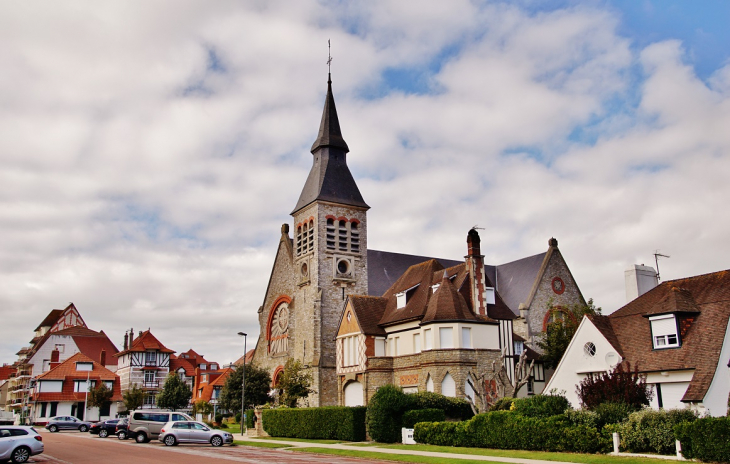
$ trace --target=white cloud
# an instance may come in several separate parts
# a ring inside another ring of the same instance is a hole
[[[74,301],[91,328],[106,331],[119,346],[125,329],[151,329],[163,342],[179,352],[192,347],[219,362],[235,360],[242,350],[236,332],[246,330],[252,348],[258,328],[256,311],[262,301],[282,223],[288,222],[311,163],[310,147],[319,124],[326,81],[326,40],[332,40],[334,90],[344,135],[352,151],[348,160],[370,209],[368,242],[372,248],[459,259],[464,254],[467,228],[480,224],[487,261],[501,263],[545,251],[549,237],[555,236],[584,294],[609,311],[623,304],[623,268],[638,261],[650,264],[655,248],[673,257],[661,263],[663,278],[674,278],[728,268],[727,238],[730,222],[722,213],[730,193],[723,175],[728,171],[730,65],[718,70],[706,84],[684,61],[680,42],[658,42],[633,55],[628,40],[617,34],[618,17],[599,9],[577,7],[546,13],[530,13],[506,4],[383,2],[338,4],[308,2],[122,3],[109,5],[12,3],[0,5],[0,60],[6,64],[0,78],[0,282],[0,360],[10,362],[48,311]],[[390,90],[381,73],[393,68],[422,70],[432,92]],[[580,129],[596,135],[594,144],[578,141],[571,134]]]

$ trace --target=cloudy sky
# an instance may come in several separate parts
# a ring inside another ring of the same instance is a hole
[[[12,362],[47,312],[74,302],[91,329],[104,330],[120,348],[125,329],[150,329],[170,348],[180,352],[192,347],[221,364],[236,359],[244,349],[236,331],[247,331],[251,349],[258,333],[257,309],[261,305],[282,223],[287,223],[307,175],[326,90],[327,39],[331,39],[333,85],[344,136],[350,147],[349,165],[369,206],[370,248],[457,259],[464,255],[467,229],[479,224],[487,263],[499,264],[546,251],[548,239],[554,235],[583,293],[610,313],[624,303],[624,269],[634,263],[652,264],[655,250],[672,257],[659,262],[663,280],[730,268],[730,181],[730,4],[721,0],[697,2],[626,0],[495,2],[491,1],[235,1],[1,2],[0,13],[0,362]]]

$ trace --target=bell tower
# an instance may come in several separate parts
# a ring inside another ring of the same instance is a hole
[[[319,403],[310,406],[338,405],[335,338],[343,305],[349,294],[367,294],[367,211],[369,207],[364,201],[346,162],[349,148],[342,135],[332,90],[331,75],[328,75],[328,84],[323,113],[317,138],[312,146],[313,164],[292,215],[293,219],[293,232],[292,249],[296,288],[295,292],[296,332],[292,354],[306,366],[310,366]]]

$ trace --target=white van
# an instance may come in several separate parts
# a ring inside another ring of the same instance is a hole
[[[139,410],[131,411],[129,415],[128,430],[130,437],[135,439],[136,443],[145,443],[153,439],[157,439],[163,426],[168,422],[173,421],[195,421],[185,413],[145,409],[147,410]]]

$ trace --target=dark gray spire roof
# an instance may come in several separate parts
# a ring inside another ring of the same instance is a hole
[[[359,207],[370,209],[365,202],[346,163],[346,154],[350,151],[342,136],[331,86],[331,79],[328,77],[328,89],[318,136],[311,149],[314,158],[312,167],[298,201],[291,214],[294,214],[301,209],[315,201],[319,200]]]

